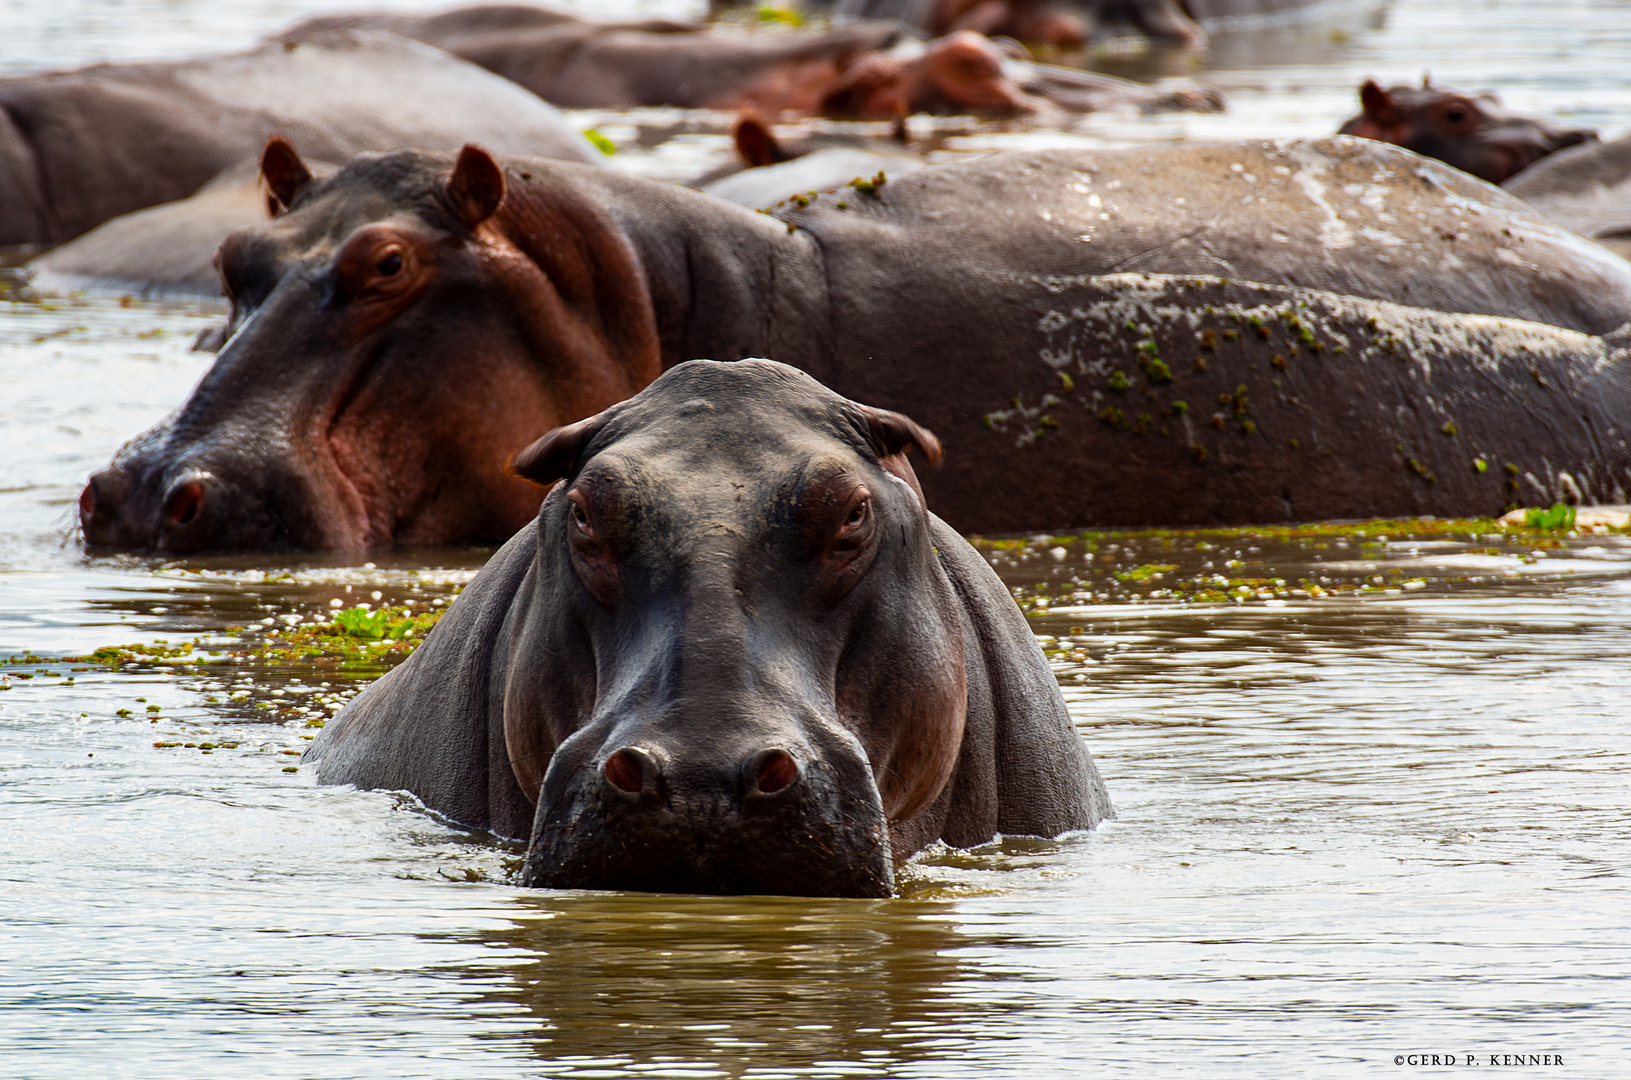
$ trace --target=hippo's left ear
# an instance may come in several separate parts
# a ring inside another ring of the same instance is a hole
[[[868,439],[875,453],[881,459],[903,454],[914,447],[920,451],[930,464],[937,464],[942,458],[942,445],[935,435],[903,414],[861,405],[860,410],[865,422]]]
[[[572,424],[555,428],[515,455],[509,464],[508,472],[545,487],[573,473],[580,462],[582,452],[590,441],[603,427],[609,415],[604,412]]]
[[[272,216],[292,206],[297,195],[313,178],[313,174],[290,142],[281,135],[271,135],[264,145],[260,160],[261,174],[267,183],[269,192],[268,208]]]
[[[465,144],[452,172],[443,189],[445,199],[450,209],[467,228],[472,228],[491,217],[502,202],[507,188],[503,169],[486,150],[474,144]]]

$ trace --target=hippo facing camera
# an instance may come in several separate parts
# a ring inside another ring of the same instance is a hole
[[[515,457],[514,471],[551,489],[535,521],[495,554],[412,658],[367,689],[325,728],[307,754],[323,782],[407,790],[455,821],[530,842],[521,883],[540,887],[870,897],[891,895],[896,866],[937,839],[966,848],[1005,833],[1047,836],[1092,827],[1111,813],[1108,797],[1033,635],[999,578],[963,539],[927,510],[907,455],[939,456],[938,440],[906,417],[846,400],[797,370],[765,359],[678,364],[635,397],[545,436]]]

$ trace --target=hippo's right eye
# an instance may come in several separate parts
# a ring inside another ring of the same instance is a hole
[[[380,261],[377,267],[378,273],[383,277],[390,277],[400,272],[404,264],[402,253],[397,249],[391,249]]]

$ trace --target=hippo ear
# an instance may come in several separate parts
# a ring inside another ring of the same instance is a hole
[[[921,451],[930,464],[937,464],[942,458],[942,444],[935,435],[904,415],[891,411],[862,406],[861,411],[870,445],[880,459],[902,455],[914,448]]]
[[[506,184],[503,169],[486,150],[474,144],[466,144],[461,151],[452,173],[444,186],[445,198],[453,212],[467,228],[472,228],[491,217],[495,213],[505,196]]]
[[[587,445],[606,423],[607,415],[602,413],[566,426],[555,428],[515,455],[509,464],[509,472],[541,486],[549,486],[574,472]]]
[[[1360,89],[1359,95],[1363,111],[1371,120],[1383,123],[1391,122],[1395,113],[1395,105],[1388,91],[1373,79],[1367,79]]]
[[[738,154],[749,166],[759,167],[790,161],[790,156],[777,139],[769,123],[758,114],[750,110],[745,110],[737,117],[732,130],[732,139]]]
[[[313,175],[290,142],[281,135],[273,135],[267,140],[262,152],[260,162],[261,172],[266,180],[271,196],[283,209],[290,207],[300,191],[311,181]]]

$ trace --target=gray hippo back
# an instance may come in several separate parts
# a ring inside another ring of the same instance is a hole
[[[906,456],[913,447],[937,458],[935,438],[902,416],[851,403],[783,364],[754,361],[682,363],[631,400],[547,436],[516,457],[517,472],[553,487],[537,518],[494,557],[414,655],[345,708],[307,752],[322,782],[407,790],[453,820],[531,841],[522,882],[535,886],[727,893],[888,896],[898,864],[937,839],[967,847],[1004,833],[1050,836],[1091,827],[1110,813],[1108,798],[1040,649],[1001,581],[963,539],[927,511]]]

